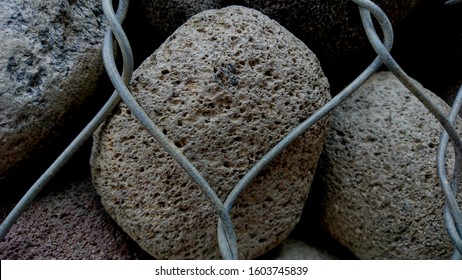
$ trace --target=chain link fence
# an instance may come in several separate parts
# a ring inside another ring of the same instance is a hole
[[[462,86],[459,91],[448,116],[427,96],[422,87],[411,79],[396,62],[390,54],[394,35],[390,21],[385,13],[370,0],[351,0],[359,6],[360,17],[370,43],[377,55],[370,65],[352,82],[314,114],[305,120],[289,133],[255,164],[234,187],[224,202],[220,200],[207,181],[195,167],[169,139],[164,134],[148,116],[127,88],[134,69],[134,62],[130,44],[121,25],[126,15],[128,7],[129,0],[120,0],[115,12],[111,0],[102,0],[103,9],[109,25],[109,29],[105,35],[103,47],[103,57],[106,70],[115,90],[104,106],[83,130],[36,182],[32,186],[9,214],[0,226],[0,240],[2,240],[21,214],[38,194],[53,177],[92,135],[97,128],[108,116],[120,101],[124,102],[138,120],[151,134],[158,142],[189,175],[202,190],[212,204],[219,217],[217,228],[219,248],[224,259],[237,259],[238,253],[238,245],[230,213],[236,200],[242,192],[267,164],[296,139],[332,110],[363,84],[374,73],[384,64],[401,82],[436,118],[440,122],[444,129],[441,135],[436,161],[439,181],[446,200],[444,208],[444,221],[449,235],[454,245],[454,252],[451,259],[462,259],[462,212],[456,200],[456,193],[462,179],[462,139],[454,126],[456,118],[462,105]],[[449,140],[454,147],[455,161],[452,178],[448,178],[445,161]],[[122,55],[123,66],[121,75],[116,66],[114,56],[114,38]],[[381,40],[374,26],[373,17],[378,22],[383,36]],[[450,0],[445,3],[451,5],[462,3],[462,0]]]

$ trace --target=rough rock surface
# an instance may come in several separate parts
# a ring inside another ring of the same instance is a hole
[[[319,168],[319,177],[324,184],[315,191],[319,192],[322,222],[335,239],[347,247],[360,259],[442,259],[449,258],[452,252],[452,244],[447,234],[442,216],[444,201],[436,170],[436,153],[442,128],[436,120],[422,104],[389,72],[382,72],[376,74],[348,99],[334,110],[328,141],[321,157]],[[448,109],[446,103],[429,91],[426,92],[439,106]],[[449,157],[448,162],[453,164],[453,157]]]
[[[173,34],[164,44],[135,71],[130,89],[147,113],[205,177],[223,201],[240,178],[272,147],[286,134],[330,99],[328,83],[314,54],[299,40],[278,24],[257,11],[236,6],[219,10],[210,10],[193,17]],[[106,209],[125,231],[147,251],[157,258],[168,259],[202,259],[221,258],[216,241],[216,214],[202,192],[187,175],[140,125],[122,103],[116,111],[95,134],[91,161],[94,183]],[[327,135],[328,119],[325,118],[298,139],[266,168],[261,173],[241,195],[231,213],[237,231],[240,259],[254,258],[274,247],[286,237],[297,223],[308,194],[319,155]]]
[[[0,259],[119,259],[135,259],[149,256],[136,246],[105,212],[99,201],[99,197],[92,186],[90,178],[78,180],[69,184],[55,186],[40,195],[32,204],[29,209],[25,211],[0,244]]]
[[[59,136],[64,127],[94,91],[103,69],[101,54],[101,45],[105,29],[99,0],[62,1],[58,0],[46,1],[27,0],[27,1],[12,0],[0,2],[0,157],[0,178],[26,165],[28,161],[46,152]]]
[[[230,5],[241,5],[258,10],[277,21],[308,45],[313,52],[319,57],[322,63],[334,64],[337,59],[351,54],[366,44],[366,38],[359,15],[357,5],[349,0],[253,0],[202,0],[198,1],[182,0],[137,0],[133,2],[145,11],[145,15],[152,26],[162,33],[169,35],[178,27],[190,17],[199,12],[209,9],[213,9]],[[374,2],[383,9],[394,24],[403,19],[421,0],[378,0]]]

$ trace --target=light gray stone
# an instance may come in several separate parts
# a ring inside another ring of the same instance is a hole
[[[136,70],[130,88],[136,98],[152,119],[200,171],[223,201],[234,186],[249,169],[286,134],[330,99],[328,82],[314,54],[300,41],[277,23],[255,10],[234,6],[219,10],[211,10],[196,15],[175,32],[167,41]],[[221,258],[217,245],[216,230],[217,215],[201,190],[134,118],[122,103],[116,111],[95,134],[91,163],[94,183],[106,209],[128,234],[153,256],[162,259],[204,259]],[[328,119],[325,118],[298,139],[266,168],[261,173],[242,194],[231,213],[237,233],[240,259],[251,259],[271,249],[284,240],[297,223],[308,194],[320,152],[327,136]]]
[[[333,260],[337,258],[324,251],[318,248],[313,247],[306,243],[301,240],[293,239],[286,239],[281,245],[280,251],[274,259],[277,260]]]
[[[334,237],[361,259],[443,259],[451,257],[452,245],[445,228],[442,216],[444,199],[438,180],[436,168],[436,153],[442,128],[439,123],[419,101],[390,72],[382,72],[374,75],[356,92],[333,111],[331,131],[319,164],[319,176],[324,185],[319,188],[322,223]],[[447,104],[431,92],[426,90],[427,95],[440,107],[448,110]],[[448,156],[448,167],[453,165],[453,155]]]
[[[103,23],[104,19],[100,7],[100,1],[96,0],[63,1],[57,0],[29,0],[25,1],[14,0],[0,2],[0,159],[0,177],[18,170],[40,154],[46,153],[56,142],[65,126],[71,124],[70,119],[75,119],[82,114],[77,112],[89,97],[93,94],[100,76],[103,72],[101,49],[105,28]]]

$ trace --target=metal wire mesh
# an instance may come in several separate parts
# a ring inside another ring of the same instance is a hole
[[[332,110],[358,88],[384,64],[428,109],[437,119],[445,129],[442,133],[438,150],[437,165],[439,180],[446,199],[444,210],[444,220],[449,235],[454,245],[453,259],[462,259],[462,213],[456,199],[456,193],[462,177],[461,171],[462,159],[462,141],[454,125],[456,117],[462,105],[462,86],[458,93],[449,116],[445,115],[442,109],[433,103],[425,93],[420,85],[416,83],[403,71],[390,54],[393,43],[393,32],[391,23],[385,13],[370,0],[351,0],[358,5],[362,22],[368,38],[377,55],[370,65],[350,84],[315,113],[304,121],[289,133],[255,164],[243,177],[231,191],[224,203],[219,198],[202,175],[182,153],[162,132],[148,116],[130,92],[127,87],[132,75],[134,66],[132,53],[130,45],[121,25],[128,10],[128,0],[119,0],[116,13],[113,9],[111,0],[102,0],[103,10],[109,25],[103,44],[103,58],[107,73],[115,88],[114,92],[100,111],[76,138],[45,172],[33,185],[13,209],[0,226],[0,240],[2,240],[21,214],[44,187],[93,133],[96,129],[108,116],[121,100],[125,103],[134,115],[160,144],[191,177],[209,199],[218,214],[217,232],[220,251],[224,259],[237,259],[238,253],[238,246],[232,221],[229,214],[236,200],[242,192],[267,164],[296,139]],[[447,176],[445,161],[449,140],[454,147],[455,161],[453,175],[450,181]],[[123,65],[122,75],[117,69],[114,58],[114,36],[122,55]],[[372,20],[372,16],[376,19],[382,31],[383,41],[379,38]],[[462,2],[462,0],[449,0],[446,4],[456,4]]]

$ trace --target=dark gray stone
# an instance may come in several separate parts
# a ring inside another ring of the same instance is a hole
[[[292,0],[288,1],[284,0],[243,0],[244,5],[259,10],[284,26],[295,35],[308,45],[313,52],[317,55],[323,64],[335,65],[338,59],[347,57],[351,55],[362,47],[366,45],[367,40],[364,29],[362,25],[359,13],[358,5],[349,0]],[[383,9],[393,24],[404,18],[421,0],[378,0],[373,2]]]
[[[223,7],[222,0],[198,0],[194,1],[186,0],[141,0],[134,0],[133,4],[138,6],[154,29],[165,36],[170,36],[173,32],[190,18],[196,14],[206,10],[222,8]]]
[[[348,56],[366,45],[367,39],[360,19],[358,6],[350,0],[244,0],[240,1],[226,0],[202,0],[198,1],[182,0],[134,0],[135,4],[145,11],[145,16],[154,28],[165,35],[169,35],[190,17],[204,10],[220,8],[232,4],[241,5],[258,10],[277,21],[304,42],[318,56],[322,63],[331,66],[336,63],[338,59]],[[393,24],[397,23],[413,10],[421,0],[379,0],[374,2],[386,12]]]

